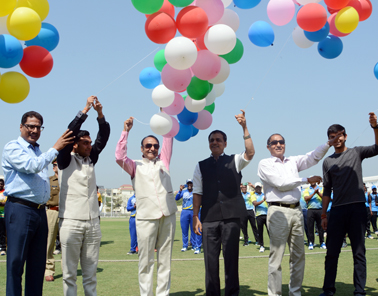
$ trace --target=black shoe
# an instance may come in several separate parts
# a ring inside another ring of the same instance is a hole
[[[126,254],[128,255],[132,255],[137,254],[139,253],[135,251],[131,251]]]
[[[249,245],[248,242],[244,242],[243,246],[248,246]]]

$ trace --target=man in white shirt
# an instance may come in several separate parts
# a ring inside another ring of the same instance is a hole
[[[268,273],[268,296],[282,295],[282,281],[281,264],[287,242],[289,247],[290,255],[290,270],[291,274],[289,286],[289,296],[297,296],[301,295],[301,289],[303,278],[305,265],[303,216],[299,201],[301,197],[301,191],[300,186],[307,183],[320,183],[322,180],[320,176],[315,176],[307,178],[301,178],[298,173],[315,165],[322,159],[327,152],[329,148],[336,140],[331,140],[327,143],[319,146],[315,150],[304,155],[285,158],[284,154],[285,152],[285,139],[279,134],[274,134],[267,140],[267,149],[271,152],[271,157],[260,161],[258,168],[258,174],[263,184],[265,194],[269,207],[267,219],[267,223],[270,235],[270,249]],[[337,139],[340,137],[341,133],[337,135]]]

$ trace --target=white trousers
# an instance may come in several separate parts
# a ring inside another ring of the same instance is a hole
[[[63,288],[64,296],[77,296],[77,286],[76,284],[78,263],[80,259],[84,292],[86,296],[93,296],[97,295],[96,289],[97,281],[96,276],[101,238],[101,233],[99,221],[98,217],[91,220],[83,220],[65,219],[61,218],[59,222],[60,230],[60,238],[62,253]]]
[[[58,216],[59,212],[55,210],[46,209],[46,213],[48,225],[48,234],[47,247],[47,251],[46,255],[47,255],[46,263],[45,276],[54,276],[55,272],[55,261],[53,253],[56,239],[59,228],[58,224],[59,220]]]

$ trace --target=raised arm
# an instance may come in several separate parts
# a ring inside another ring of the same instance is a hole
[[[247,127],[245,115],[245,111],[241,109],[242,113],[235,116],[235,117],[238,122],[242,127],[243,131],[243,136],[245,148],[245,153],[244,155],[246,160],[251,160],[255,154],[255,151],[252,139],[249,132]]]
[[[180,189],[177,194],[175,198],[176,201],[181,199],[183,197],[183,193],[184,185],[180,185]]]
[[[378,130],[377,117],[374,112],[370,112],[369,115],[369,122],[371,126],[374,130],[375,141],[375,145],[378,145]]]
[[[135,175],[135,171],[136,167],[135,161],[127,157],[127,138],[130,131],[133,125],[133,117],[128,118],[124,123],[124,128],[121,134],[121,136],[117,144],[115,154],[117,164],[123,168],[131,177],[133,179]]]
[[[172,154],[173,144],[173,138],[169,138],[163,137],[163,142],[160,156],[159,157],[163,162],[168,171],[169,171],[169,168]]]

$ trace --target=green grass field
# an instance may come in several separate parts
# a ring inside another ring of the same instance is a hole
[[[134,255],[126,255],[130,248],[130,238],[128,228],[128,218],[110,219],[101,219],[102,239],[97,278],[98,282],[97,289],[98,295],[139,295],[138,276],[138,257]],[[205,276],[204,269],[203,254],[194,255],[192,249],[181,253],[181,230],[179,220],[177,222],[172,265],[172,272],[171,295],[181,296],[204,295],[205,284],[204,280]],[[258,247],[251,244],[245,248],[240,241],[240,248],[239,273],[241,290],[240,295],[267,295],[267,277],[269,246],[264,253],[259,253]],[[306,266],[302,291],[302,295],[320,295],[324,274],[324,263],[325,251],[317,247],[312,251],[308,251],[306,246]],[[337,285],[337,295],[353,295],[353,261],[350,245],[341,251],[338,268]],[[366,287],[367,295],[378,295],[378,240],[370,240],[366,241],[367,273],[367,282]],[[44,282],[44,295],[49,296],[62,295],[62,279],[61,264],[57,261],[56,266],[55,282]],[[283,295],[288,295],[289,269],[289,257],[285,256],[282,264],[283,276]],[[0,263],[0,295],[5,295],[6,263],[2,256]],[[79,265],[78,276],[78,295],[84,295],[82,285],[81,271]],[[223,265],[221,261],[222,268],[220,274],[222,289],[224,288],[224,280]],[[266,234],[265,241],[267,247],[269,240]],[[55,258],[60,261],[60,254]],[[249,234],[252,235],[251,228]]]

